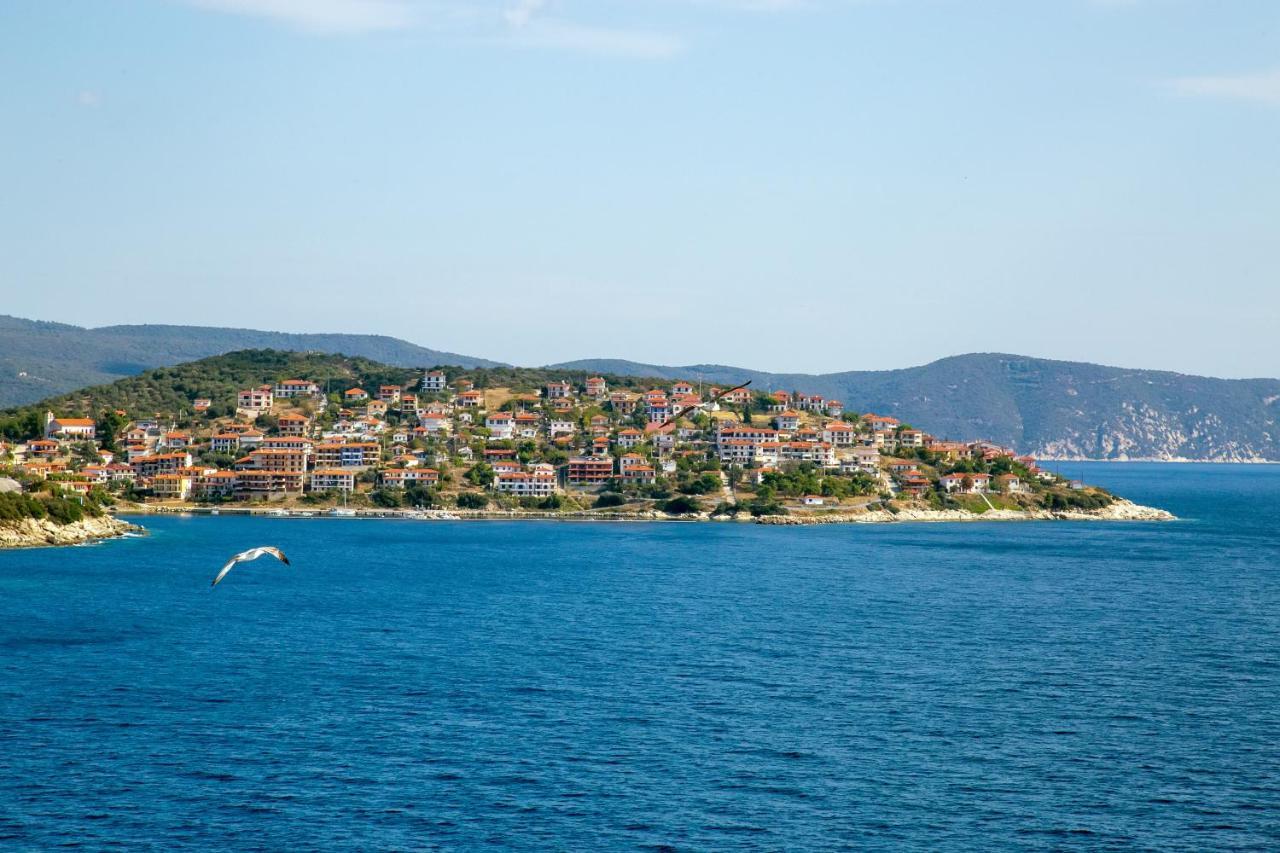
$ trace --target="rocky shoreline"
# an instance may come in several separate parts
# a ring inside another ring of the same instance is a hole
[[[1041,510],[989,510],[983,513],[906,507],[894,512],[883,509],[752,517],[744,513],[733,516],[712,517],[708,514],[673,516],[658,512],[610,512],[590,510],[564,513],[522,510],[502,511],[487,510],[420,512],[388,510],[362,511],[352,517],[360,519],[447,520],[493,520],[643,522],[727,522],[793,526],[836,524],[917,523],[961,523],[987,521],[1174,521],[1176,517],[1165,510],[1143,506],[1121,499],[1102,509],[1057,511]],[[75,545],[145,531],[141,527],[110,515],[64,525],[47,520],[32,519],[0,523],[0,549]],[[138,507],[131,511],[140,514],[190,514],[213,515],[208,508]],[[218,514],[280,516],[279,511],[223,510]],[[307,511],[290,517],[317,518],[327,517],[324,512]]]
[[[996,509],[981,513],[974,513],[963,510],[942,510],[903,508],[896,512],[880,509],[854,513],[815,513],[808,516],[765,516],[755,520],[760,524],[793,525],[859,523],[1016,521],[1057,520],[1084,521],[1173,521],[1177,518],[1166,510],[1138,505],[1128,500],[1118,499],[1107,507],[1095,510],[1010,510]]]
[[[1171,521],[1177,518],[1165,510],[1135,504],[1128,500],[1118,499],[1107,507],[1095,510],[1015,510],[993,509],[979,514],[960,509],[940,510],[910,507],[900,508],[896,512],[880,509],[844,512],[834,511],[754,517],[742,512],[735,516],[712,516],[708,513],[674,516],[655,511],[629,511],[615,512],[596,510],[561,512],[530,510],[427,510],[361,509],[341,517],[347,519],[391,519],[432,521],[485,520],[652,522],[692,522],[705,521],[787,525],[866,523],[1012,521],[1068,520],[1073,521]],[[247,515],[301,519],[330,518],[328,510],[302,510],[188,507],[156,507],[143,505],[129,511],[141,514],[228,515]]]
[[[0,549],[75,545],[110,538],[118,537],[131,532],[140,532],[142,528],[111,516],[107,515],[97,518],[87,518],[81,521],[68,524],[60,524],[47,519],[29,519],[0,522]]]

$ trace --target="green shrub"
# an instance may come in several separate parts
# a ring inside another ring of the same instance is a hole
[[[668,514],[679,515],[695,514],[701,512],[701,507],[698,501],[694,498],[690,496],[676,496],[666,501],[661,505],[661,509]]]

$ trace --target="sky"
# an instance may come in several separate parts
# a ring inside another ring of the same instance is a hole
[[[825,372],[904,367],[963,352],[994,351],[1231,377],[1280,376],[1280,4],[1270,0],[951,0],[35,0],[0,4],[0,314],[89,325],[148,322],[390,334],[436,348],[530,365],[596,356],[669,364],[722,363],[775,371]]]

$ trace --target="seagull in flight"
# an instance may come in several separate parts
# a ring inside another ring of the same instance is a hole
[[[283,552],[274,546],[264,546],[247,550],[232,556],[213,580],[211,586],[216,586],[229,572],[236,564],[255,560],[265,555],[272,556],[289,566],[290,562]]]

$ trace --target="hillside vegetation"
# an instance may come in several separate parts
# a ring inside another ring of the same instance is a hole
[[[207,417],[231,416],[237,391],[294,377],[306,378],[337,394],[354,386],[373,392],[381,385],[411,386],[421,379],[422,371],[383,364],[366,358],[267,349],[236,352],[169,367],[148,370],[142,374],[44,399],[35,403],[0,411],[0,437],[20,441],[40,436],[46,410],[63,417],[102,418],[109,413],[124,411],[129,418],[149,417],[159,412],[169,415],[191,414],[192,400],[203,397],[214,401]],[[548,381],[560,379],[582,382],[586,372],[529,368],[496,367],[467,370],[465,375],[480,388],[498,388],[532,392]],[[643,385],[641,378],[609,375],[614,384]],[[462,373],[462,369],[450,368],[449,374]]]
[[[970,354],[899,370],[801,374],[780,374],[715,364],[667,366],[608,359],[591,359],[548,366],[541,375],[579,376],[592,373],[734,384],[751,378],[757,390],[796,390],[842,400],[851,410],[891,415],[907,422],[928,424],[937,435],[958,440],[986,438],[1040,457],[1121,459],[1280,460],[1280,379],[1227,380],[1000,354]],[[94,329],[0,317],[0,407],[24,404],[164,366],[245,348],[340,353],[409,369],[448,365],[505,369],[495,361],[422,348],[394,338],[359,335],[296,335],[235,329],[168,326],[119,326]]]
[[[367,359],[322,354],[263,350],[252,350],[211,357],[190,363],[150,370],[142,374],[46,399],[34,404],[10,409],[0,414],[0,434],[15,439],[32,437],[31,424],[42,424],[43,413],[48,410],[67,417],[101,417],[105,412],[124,411],[131,417],[144,417],[159,412],[175,414],[191,410],[192,399],[204,397],[219,401],[216,406],[228,412],[238,390],[297,376],[305,376],[323,385],[329,383],[336,392],[354,386],[400,385],[413,380],[416,372],[405,368],[393,367]]]
[[[41,322],[0,315],[0,407],[22,405],[77,389],[101,384],[157,367],[178,364],[229,352],[250,349],[272,349],[357,356],[400,367],[422,368],[445,364],[466,367],[498,366],[496,361],[430,349],[388,336],[343,334],[292,334],[244,329],[159,325],[128,325],[89,329],[66,324]]]

